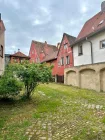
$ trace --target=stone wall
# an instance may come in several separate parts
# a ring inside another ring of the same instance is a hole
[[[69,85],[80,87],[80,88],[91,89],[95,90],[99,92],[101,91],[105,92],[105,63],[97,63],[99,64],[89,65],[79,66],[65,69],[64,76],[64,84]]]

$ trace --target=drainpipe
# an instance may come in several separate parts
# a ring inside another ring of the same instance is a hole
[[[91,49],[91,62],[93,65],[93,45],[91,41],[90,40],[89,41],[87,37],[86,40],[86,41],[90,43]]]

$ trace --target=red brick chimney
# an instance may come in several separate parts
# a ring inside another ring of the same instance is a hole
[[[47,45],[47,41],[45,41],[45,45]]]

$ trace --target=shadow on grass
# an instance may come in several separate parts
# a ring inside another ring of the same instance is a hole
[[[11,105],[15,103],[15,100],[11,98],[0,98],[0,105]]]

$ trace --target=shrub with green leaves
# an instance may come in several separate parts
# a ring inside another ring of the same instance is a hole
[[[41,82],[42,83],[46,83],[44,82],[48,83],[52,78],[51,69],[53,67],[48,67],[47,65],[43,64],[37,64],[26,62],[24,62],[20,64],[16,64],[13,66],[13,70],[15,74],[20,80],[21,81],[24,83],[25,91],[25,96],[26,94],[27,98],[30,98],[31,95],[37,85]]]
[[[13,73],[12,69],[10,68],[12,67],[7,67],[3,75],[1,76],[0,81],[0,97],[6,98],[10,98],[18,95],[22,89],[23,86],[21,82],[17,79]]]

